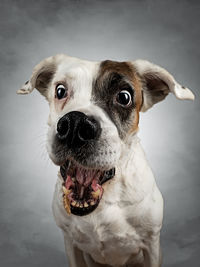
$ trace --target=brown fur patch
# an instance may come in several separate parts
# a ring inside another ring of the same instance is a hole
[[[135,114],[132,128],[130,129],[130,133],[136,132],[138,130],[139,118],[139,112],[141,108],[142,104],[142,93],[141,88],[142,88],[140,79],[133,64],[130,62],[120,62],[107,60],[103,62],[102,61],[101,66],[100,75],[102,76],[107,72],[113,73],[111,72],[116,72],[123,75],[124,76],[130,81],[134,89],[135,93]]]

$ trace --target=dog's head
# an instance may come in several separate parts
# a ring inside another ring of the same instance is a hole
[[[139,112],[147,110],[156,103],[162,100],[171,92],[179,99],[194,99],[194,95],[189,89],[182,86],[176,82],[172,75],[162,68],[147,61],[142,60],[138,60],[131,62],[119,62],[113,61],[91,62],[74,58],[64,55],[57,55],[46,59],[41,62],[34,68],[33,73],[30,79],[18,92],[20,94],[29,94],[35,87],[49,101],[50,113],[48,122],[49,126],[48,141],[48,150],[50,157],[55,164],[59,165],[63,181],[64,200],[66,209],[77,215],[85,215],[93,211],[98,205],[103,193],[103,184],[108,180],[114,177],[115,173],[115,167],[119,164],[120,156],[124,147],[137,132],[139,120]]]

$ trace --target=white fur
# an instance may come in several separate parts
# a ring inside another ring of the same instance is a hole
[[[56,64],[57,68],[47,92],[40,91],[48,99],[50,106],[50,114],[48,122],[50,128],[48,136],[48,151],[52,160],[56,163],[56,159],[51,150],[52,138],[56,133],[56,129],[57,121],[65,114],[71,111],[75,110],[83,112],[87,115],[95,115],[100,122],[102,130],[101,138],[102,146],[101,151],[95,155],[94,162],[97,166],[106,168],[116,166],[116,174],[114,178],[103,184],[104,193],[99,205],[93,212],[86,216],[81,217],[74,215],[68,215],[64,209],[62,196],[63,196],[62,186],[63,180],[59,172],[53,200],[53,213],[57,224],[63,231],[66,249],[70,265],[70,267],[90,267],[111,266],[118,267],[127,266],[131,267],[135,266],[156,267],[161,266],[160,239],[160,231],[162,226],[163,212],[163,200],[145,156],[140,144],[137,134],[129,134],[127,138],[123,141],[119,138],[117,128],[106,113],[91,100],[92,83],[98,72],[99,66],[99,62],[92,62],[81,60],[63,55],[59,55],[47,59],[38,64],[35,68],[29,83],[24,86],[18,93],[23,94],[29,93],[34,89],[38,73],[41,73],[41,69],[51,70],[51,67]],[[193,99],[194,96],[190,90],[182,88],[167,71],[147,61],[139,60],[132,63],[141,77],[145,73],[152,73],[152,76],[156,75],[166,83],[168,87],[162,89],[174,93],[178,99]],[[74,97],[60,110],[59,104],[54,101],[55,87],[55,82],[65,80],[69,88],[69,92],[73,92]],[[143,107],[143,112],[154,104],[148,98],[149,91],[145,96]],[[112,154],[105,153],[112,150]]]
[[[136,135],[128,146],[124,146],[114,179],[103,185],[104,191],[103,197],[97,209],[89,215],[82,217],[67,214],[63,206],[62,197],[62,177],[59,175],[55,191],[53,203],[53,212],[57,225],[63,230],[68,241],[85,253],[90,255],[94,260],[102,264],[108,264],[112,266],[124,266],[128,261],[130,265],[138,259],[140,262],[140,251],[144,250],[155,263],[145,265],[154,267],[159,266],[159,255],[160,251],[159,242],[159,233],[162,225],[163,205],[162,197],[157,187],[151,170],[148,165],[139,141]],[[157,251],[151,252],[155,245]]]

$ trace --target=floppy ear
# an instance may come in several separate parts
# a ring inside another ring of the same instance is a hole
[[[135,60],[133,64],[142,82],[143,103],[141,109],[143,112],[147,110],[151,107],[158,102],[162,101],[170,92],[174,94],[177,98],[183,100],[187,99],[190,100],[194,100],[194,95],[191,90],[180,85],[169,72],[162,68],[145,60]]]
[[[31,93],[34,89],[35,88],[44,96],[48,99],[48,86],[53,77],[54,73],[55,73],[58,61],[62,55],[57,55],[45,59],[39,63],[39,64],[34,67],[30,80],[25,83],[17,92],[17,94],[27,94]]]

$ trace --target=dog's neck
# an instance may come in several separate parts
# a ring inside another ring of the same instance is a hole
[[[124,201],[127,203],[140,203],[151,190],[150,190],[155,184],[152,172],[146,159],[145,154],[140,143],[140,139],[138,137],[135,133],[134,136],[130,136],[126,141],[122,147],[121,155],[117,165],[116,176],[113,181],[111,187],[107,187],[104,193],[106,195],[105,199],[110,203],[116,203],[116,202],[120,203]],[[113,194],[114,190],[116,192],[122,192],[119,194]]]
[[[129,135],[125,141],[122,146],[122,149],[120,157],[120,162],[122,174],[126,174],[126,170],[128,169],[129,176],[130,174],[130,170],[133,172],[135,172],[134,167],[135,169],[136,159],[137,155],[142,152],[143,152],[144,158],[145,160],[145,155],[143,151],[141,146],[139,136],[138,138],[137,133],[136,133],[132,135]]]

